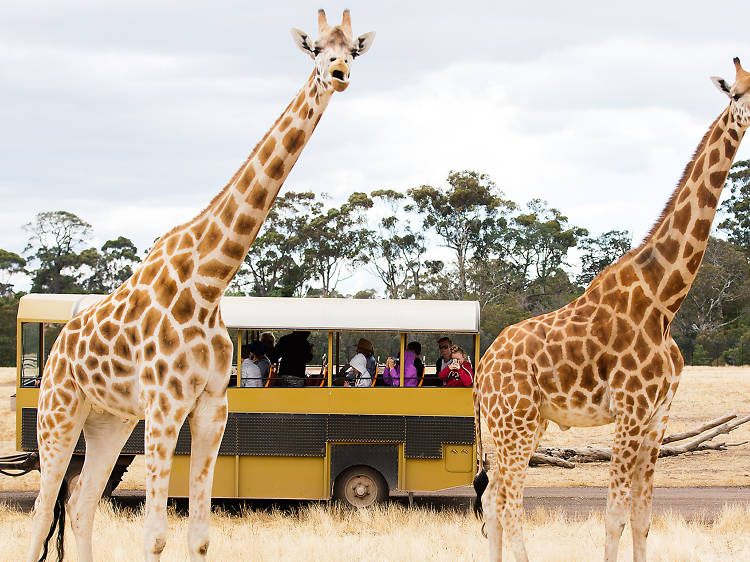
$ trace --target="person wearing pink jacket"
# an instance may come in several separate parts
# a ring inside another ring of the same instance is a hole
[[[415,355],[413,351],[409,350],[405,350],[404,355],[404,387],[416,387],[418,382],[417,370],[414,364],[415,360]],[[400,372],[398,364],[391,356],[386,360],[386,364],[383,376],[383,380],[386,386],[396,387],[400,387]]]

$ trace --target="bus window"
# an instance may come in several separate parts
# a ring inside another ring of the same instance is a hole
[[[337,359],[334,374],[334,386],[357,386],[357,380],[350,369],[350,362],[359,352],[366,357],[369,379],[366,374],[364,378],[359,377],[360,386],[386,386],[383,380],[383,374],[388,357],[400,358],[400,334],[391,332],[381,332],[351,331],[338,333],[338,352],[334,351],[334,355]]]
[[[38,386],[42,371],[41,351],[42,333],[42,324],[36,322],[22,323],[22,334],[21,339],[22,353],[21,386]]]
[[[438,377],[440,371],[451,359],[450,350],[452,346],[457,346],[464,350],[467,359],[473,372],[477,361],[475,356],[477,352],[476,345],[476,338],[474,334],[434,333],[406,333],[407,345],[412,342],[419,342],[421,349],[421,359],[424,365],[424,376],[421,380],[421,387],[440,387],[445,386],[443,381]]]

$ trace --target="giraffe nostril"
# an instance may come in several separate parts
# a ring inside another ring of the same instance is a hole
[[[332,73],[333,78],[339,79],[340,80],[344,80],[344,73],[340,70],[334,70]]]

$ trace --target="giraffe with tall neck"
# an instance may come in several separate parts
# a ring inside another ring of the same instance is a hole
[[[733,86],[715,77],[714,82],[730,99],[729,105],[710,126],[661,215],[642,244],[600,273],[581,296],[561,309],[506,327],[486,352],[478,365],[474,398],[478,451],[482,460],[480,419],[485,419],[498,459],[488,472],[482,469],[475,479],[477,513],[484,512],[491,561],[502,559],[503,532],[517,561],[527,560],[522,531],[524,479],[529,460],[550,420],[563,427],[603,425],[614,422],[614,440],[607,500],[605,560],[616,561],[619,541],[630,508],[634,561],[646,560],[646,538],[649,530],[655,464],[683,364],[681,354],[670,334],[670,324],[691,287],[704,254],[720,195],[744,132],[750,124],[750,76],[735,57],[736,80]]]
[[[173,450],[183,421],[189,420],[191,436],[188,549],[191,560],[204,560],[208,549],[210,505],[214,466],[227,418],[227,390],[233,346],[221,318],[218,302],[245,257],[284,181],[318,123],[334,92],[347,89],[353,59],[367,51],[375,37],[373,32],[353,38],[349,10],[344,11],[342,24],[330,27],[322,10],[318,11],[319,37],[314,42],[306,33],[293,28],[292,35],[299,48],[314,60],[315,68],[308,80],[229,182],[200,215],[162,236],[131,278],[103,300],[71,319],[61,332],[45,366],[38,404],[37,429],[41,471],[40,491],[35,506],[29,561],[36,561],[54,531],[53,506],[67,508],[81,561],[92,561],[92,529],[95,508],[118,455],[138,420],[145,418],[146,503],[143,547],[146,560],[158,560],[165,546],[167,527],[166,504]],[[65,505],[64,476],[81,430],[87,443],[84,465]]]

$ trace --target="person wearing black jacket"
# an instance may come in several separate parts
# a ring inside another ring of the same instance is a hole
[[[312,346],[306,339],[311,335],[309,331],[296,331],[281,337],[268,355],[272,363],[280,362],[278,374],[279,386],[286,387],[304,387],[305,381],[306,365],[313,359]]]

